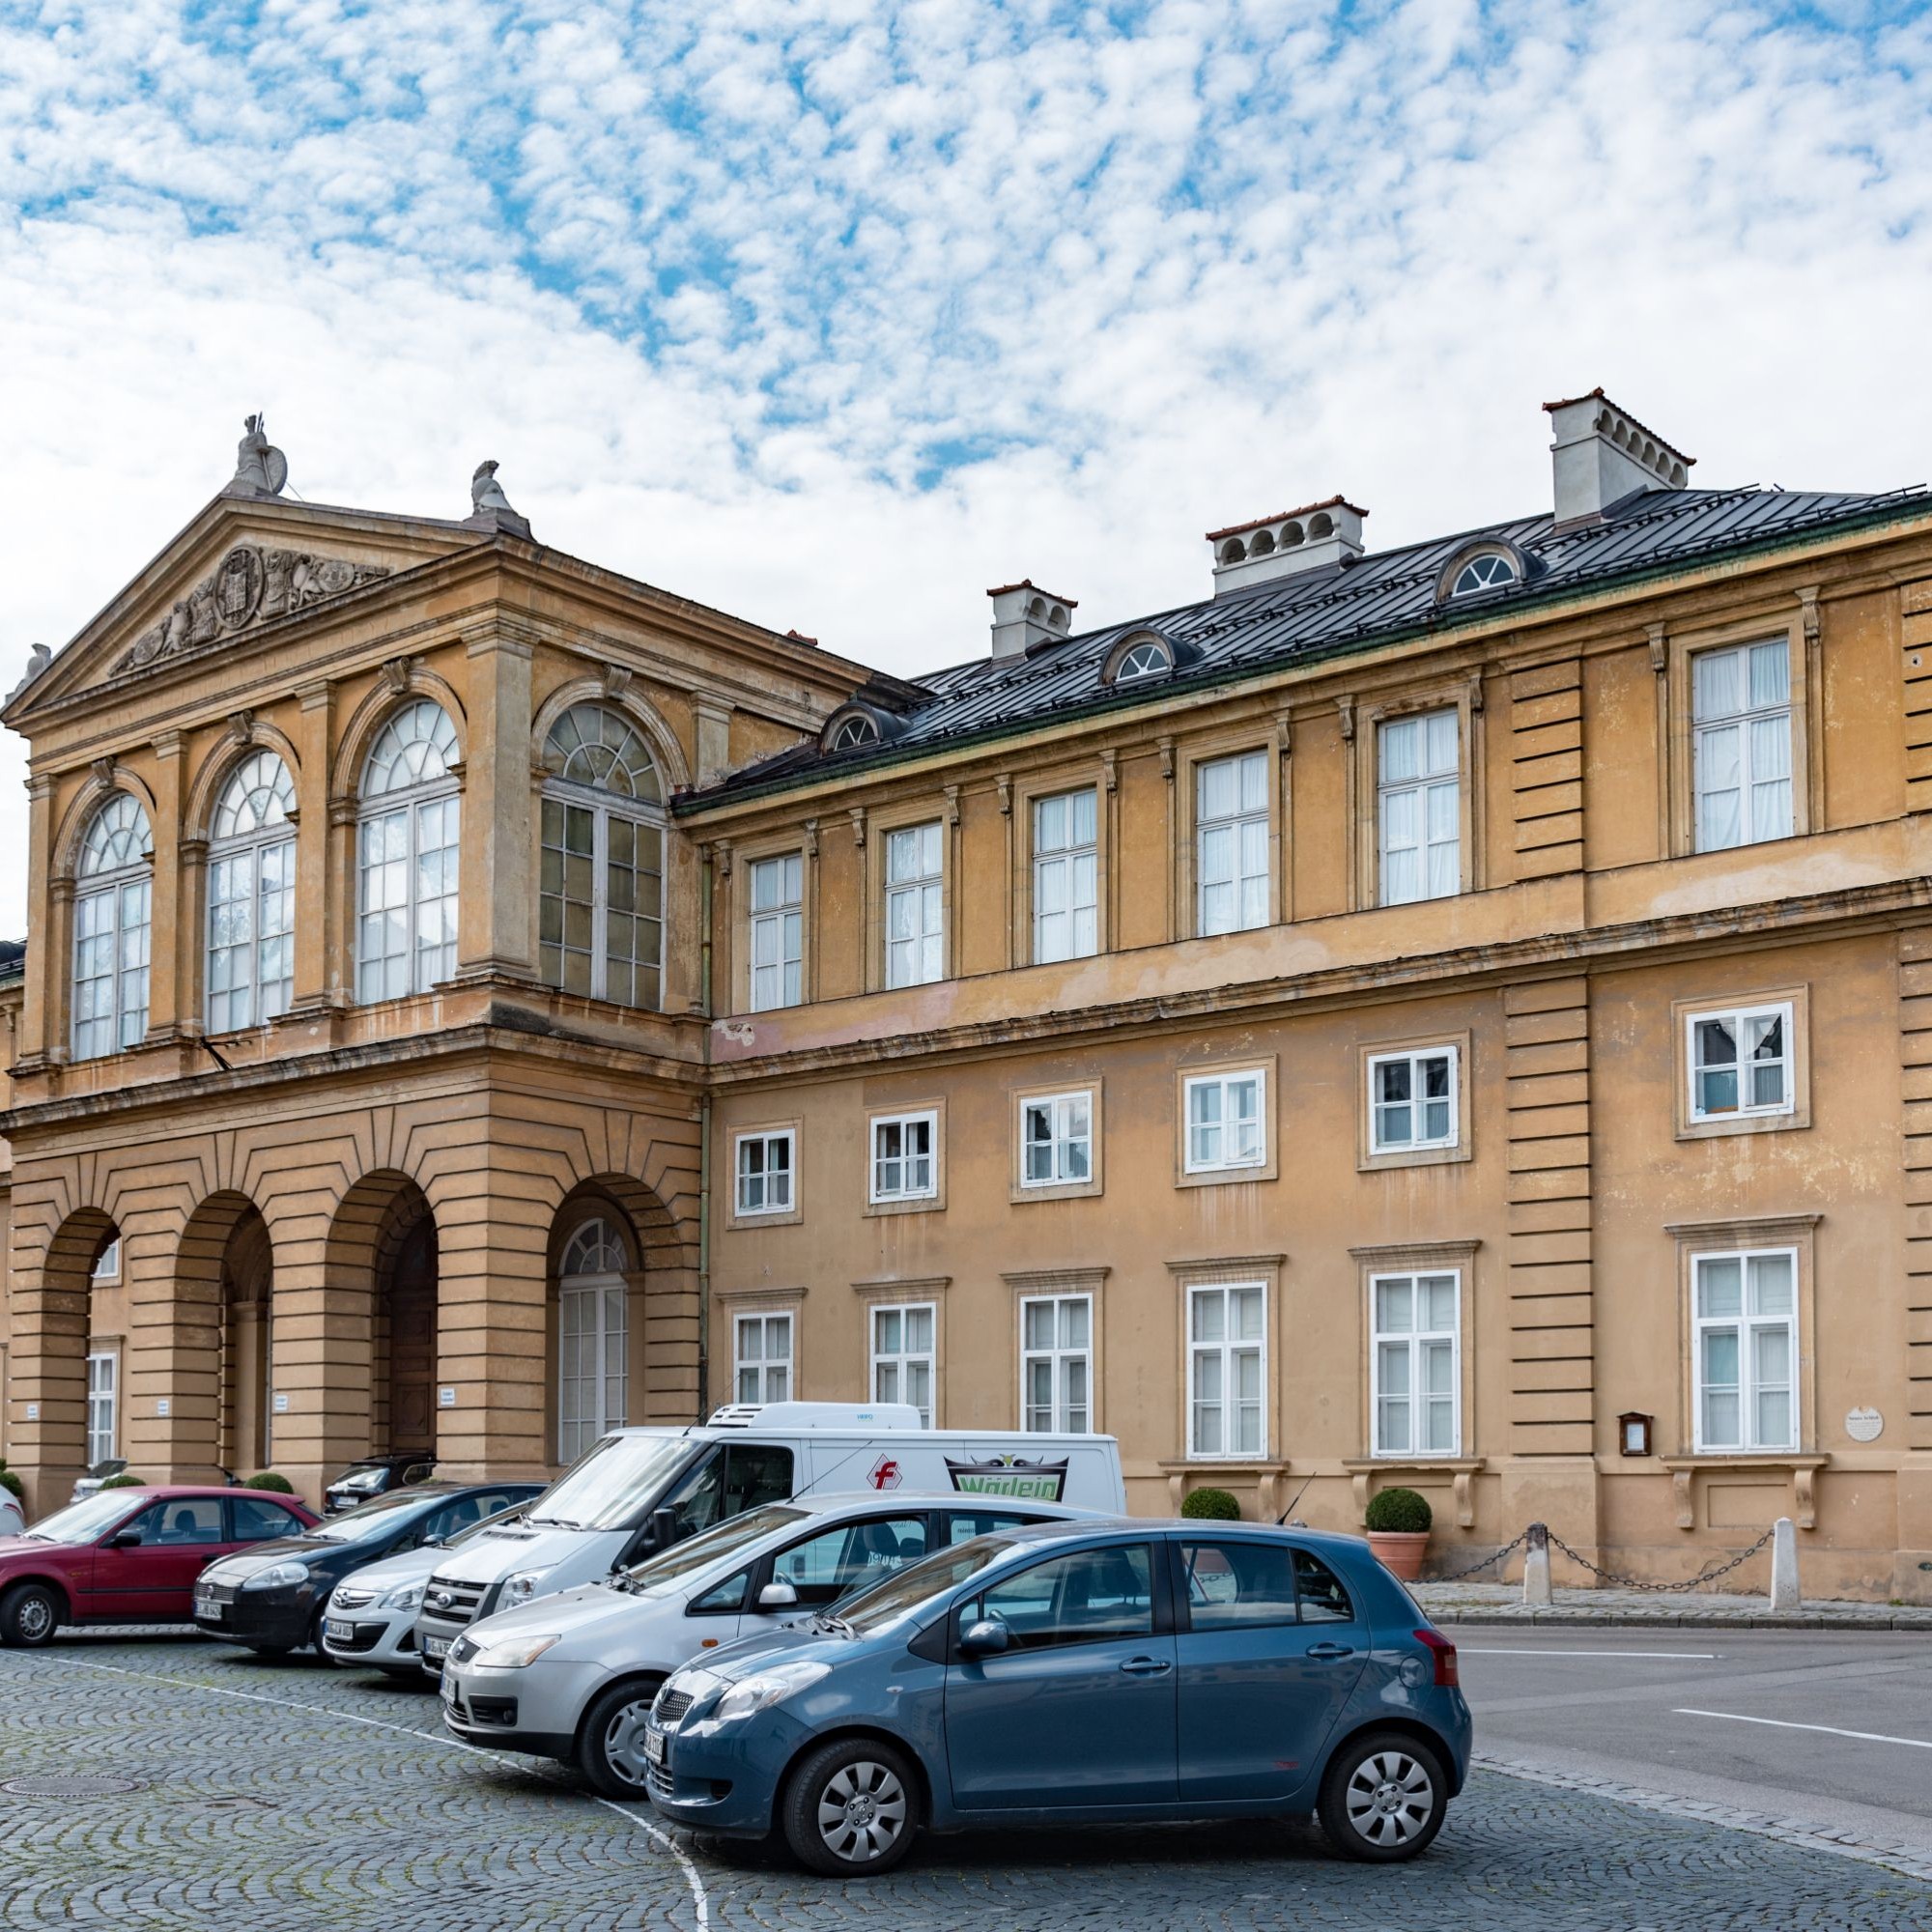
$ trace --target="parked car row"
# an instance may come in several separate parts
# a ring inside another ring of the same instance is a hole
[[[61,1623],[193,1620],[205,1634],[270,1655],[311,1644],[335,1664],[438,1683],[445,1726],[468,1745],[573,1765],[594,1789],[709,1833],[781,1837],[808,1868],[849,1876],[890,1870],[925,1830],[1318,1813],[1338,1850],[1367,1860],[1407,1859],[1430,1844],[1466,1773],[1471,1738],[1453,1648],[1359,1540],[1242,1523],[1151,1522],[1126,1516],[1116,1444],[1104,1436],[1003,1436],[922,1430],[912,1409],[783,1404],[721,1411],[705,1427],[612,1431],[554,1483],[454,1483],[391,1458],[320,1519],[292,1498],[228,1490],[115,1490],[78,1501],[0,1547],[0,1642],[43,1644]]]

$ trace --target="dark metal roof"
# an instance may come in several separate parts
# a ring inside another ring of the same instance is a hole
[[[846,771],[856,773],[955,741],[996,737],[1061,718],[1147,699],[1163,689],[1185,690],[1441,630],[1512,605],[1531,605],[1846,525],[1932,512],[1932,494],[1918,487],[1881,495],[1802,493],[1748,489],[1645,491],[1625,498],[1599,523],[1557,529],[1548,512],[1325,566],[1042,645],[1020,660],[975,660],[921,678],[924,698],[911,702],[885,742],[822,753],[814,740],[790,748],[677,801],[687,810]],[[1453,555],[1485,540],[1511,543],[1529,560],[1526,580],[1438,605],[1437,581]],[[1106,655],[1122,638],[1154,630],[1178,646],[1175,671],[1115,691],[1099,681]]]

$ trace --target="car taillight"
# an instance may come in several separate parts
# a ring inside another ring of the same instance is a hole
[[[1438,1687],[1458,1688],[1460,1683],[1457,1651],[1453,1644],[1434,1629],[1419,1629],[1413,1632],[1414,1637],[1432,1652],[1434,1666],[1434,1684]]]

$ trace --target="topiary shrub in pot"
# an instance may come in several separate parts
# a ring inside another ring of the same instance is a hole
[[[264,1471],[246,1478],[240,1487],[284,1494],[296,1494],[295,1487],[288,1479],[273,1471]]]
[[[1410,1581],[1419,1578],[1434,1515],[1425,1497],[1410,1489],[1394,1487],[1378,1491],[1368,1502],[1365,1523],[1372,1551],[1400,1580]]]
[[[1240,1520],[1240,1508],[1237,1500],[1232,1492],[1216,1488],[1204,1488],[1190,1491],[1182,1500],[1180,1513],[1183,1518],[1216,1520]]]
[[[141,1479],[131,1473],[122,1472],[106,1479],[99,1486],[101,1491],[144,1486]]]

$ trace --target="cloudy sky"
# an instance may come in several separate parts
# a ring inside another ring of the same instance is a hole
[[[42,639],[58,646],[227,478],[242,413],[262,407],[307,499],[461,516],[470,469],[488,455],[543,540],[902,671],[958,660],[983,645],[986,585],[1030,573],[1102,620],[1205,593],[1204,528],[1343,491],[1369,507],[1374,547],[1542,507],[1548,494],[1544,400],[1599,384],[1700,459],[1697,482],[1883,489],[1931,473],[1932,14],[1923,4],[1372,0],[1171,0],[1171,4],[844,0],[289,0],[184,6],[163,0],[0,0],[0,506],[10,565],[0,617],[0,691]],[[20,745],[0,748],[0,933],[22,927]]]

